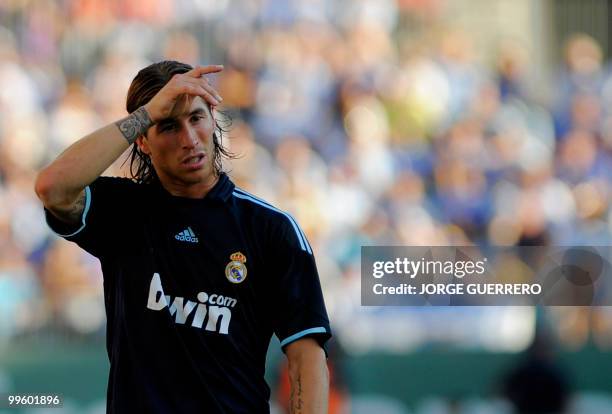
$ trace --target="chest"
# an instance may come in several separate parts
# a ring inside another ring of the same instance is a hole
[[[256,224],[249,218],[221,206],[196,207],[172,206],[158,206],[149,211],[142,217],[139,234],[133,234],[139,245],[135,259],[136,266],[134,270],[140,285],[147,283],[155,273],[159,274],[166,290],[170,289],[178,295],[195,295],[199,292],[214,292],[232,297],[255,293],[260,289],[265,289],[265,278],[264,236],[255,230]]]
[[[125,255],[122,266],[124,275],[119,282],[121,292],[122,314],[126,320],[137,321],[143,332],[168,327],[173,333],[175,326],[189,327],[188,334],[250,332],[251,326],[259,326],[261,315],[266,314],[270,277],[265,271],[262,239],[258,238],[248,217],[243,217],[231,210],[218,207],[201,208],[152,208],[140,217],[140,221],[131,236],[134,241],[134,249]]]

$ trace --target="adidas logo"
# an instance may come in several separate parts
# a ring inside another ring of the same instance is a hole
[[[198,239],[191,228],[189,226],[187,229],[175,235],[175,239],[181,241],[194,243],[198,243]]]

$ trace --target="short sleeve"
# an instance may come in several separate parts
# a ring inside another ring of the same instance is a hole
[[[290,215],[282,215],[276,225],[276,231],[272,240],[273,268],[276,297],[281,306],[277,313],[274,323],[274,332],[279,339],[284,352],[286,346],[295,341],[304,337],[313,337],[325,349],[324,344],[332,336],[314,256],[305,236],[295,220]]]
[[[74,225],[70,225],[57,218],[45,208],[45,216],[48,225],[57,235],[75,243],[93,255],[99,257],[122,245],[125,238],[123,234],[129,226],[129,212],[134,210],[134,196],[139,185],[126,178],[110,177],[99,177],[90,185],[85,188],[85,204],[80,221]]]

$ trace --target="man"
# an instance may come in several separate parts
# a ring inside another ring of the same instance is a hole
[[[35,190],[45,206],[47,221],[54,231],[101,259],[107,320],[107,349],[110,361],[107,401],[108,413],[269,413],[269,388],[264,379],[265,357],[272,333],[278,336],[289,361],[292,390],[292,413],[324,413],[327,409],[328,375],[323,344],[331,335],[312,250],[293,217],[236,187],[221,170],[220,162],[223,152],[214,117],[221,98],[203,76],[223,70],[221,66],[192,67],[178,62],[166,61],[148,66],[139,72],[129,88],[127,101],[128,117],[100,129],[76,142],[38,175]],[[132,144],[132,179],[100,176]]]

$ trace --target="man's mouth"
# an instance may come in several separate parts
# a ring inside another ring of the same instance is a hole
[[[189,168],[199,168],[204,165],[203,164],[205,156],[205,154],[203,153],[199,153],[185,158],[181,161],[181,164]]]

